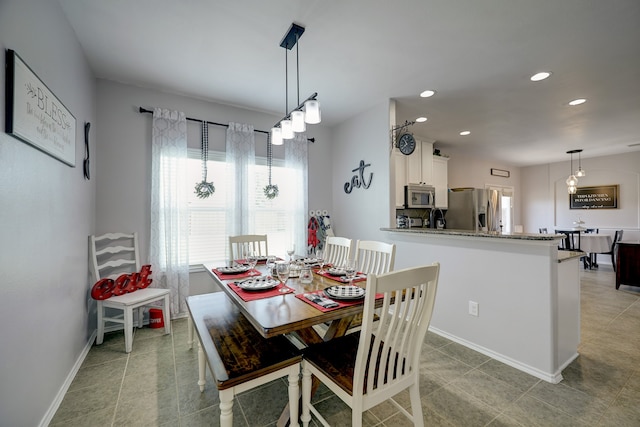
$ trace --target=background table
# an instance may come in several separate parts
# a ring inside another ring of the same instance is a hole
[[[600,253],[607,253],[611,252],[612,240],[611,236],[604,234],[583,234],[580,239],[580,249],[589,255],[589,268],[598,267],[595,254]]]

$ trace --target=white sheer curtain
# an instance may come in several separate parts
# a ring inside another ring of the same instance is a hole
[[[187,143],[186,118],[184,113],[165,109],[155,108],[153,113],[152,134],[151,218],[149,257],[153,272],[154,286],[171,289],[171,316],[187,313],[186,298],[189,294],[188,226]]]
[[[292,170],[293,176],[292,185],[293,195],[293,204],[291,211],[292,219],[291,238],[295,245],[296,253],[300,255],[305,255],[307,250],[308,187],[308,143],[306,134],[297,134],[295,138],[291,140],[285,140],[285,167]]]
[[[227,182],[233,183],[227,194],[227,235],[232,236],[252,233],[249,229],[253,221],[254,212],[250,208],[248,200],[250,192],[251,168],[255,163],[255,145],[254,128],[250,125],[230,122],[227,129],[226,136],[226,160],[228,177]]]

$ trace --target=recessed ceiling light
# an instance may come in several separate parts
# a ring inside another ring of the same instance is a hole
[[[569,102],[568,104],[572,106],[576,106],[582,104],[586,102],[586,99],[585,99],[579,98],[581,99],[576,99]]]
[[[433,90],[426,90],[421,93],[420,92],[420,97],[424,97],[427,98],[432,96],[435,95],[436,92]]]
[[[426,117],[418,117],[417,119],[416,117],[416,122],[420,123],[428,121]]]
[[[464,131],[460,132],[461,137],[462,136],[466,136],[470,134],[472,132],[468,131]]]
[[[530,80],[533,81],[539,81],[543,80],[547,78],[551,75],[551,72],[539,72],[530,77]]]

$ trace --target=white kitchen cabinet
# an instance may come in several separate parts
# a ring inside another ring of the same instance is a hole
[[[437,208],[446,209],[448,208],[448,162],[449,158],[438,156],[432,156],[433,178],[432,184],[435,188],[435,204]]]
[[[407,156],[403,155],[397,148],[394,148],[392,154],[392,159],[395,164],[395,203],[396,207],[403,207],[404,203],[404,187],[407,182]]]
[[[432,173],[433,143],[431,142],[420,141],[416,140],[416,150],[409,156],[407,156],[407,183],[423,183],[431,185],[433,178]]]

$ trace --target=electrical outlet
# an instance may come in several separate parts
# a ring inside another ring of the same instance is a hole
[[[479,316],[479,305],[478,303],[473,301],[469,301],[469,314],[473,316]]]

